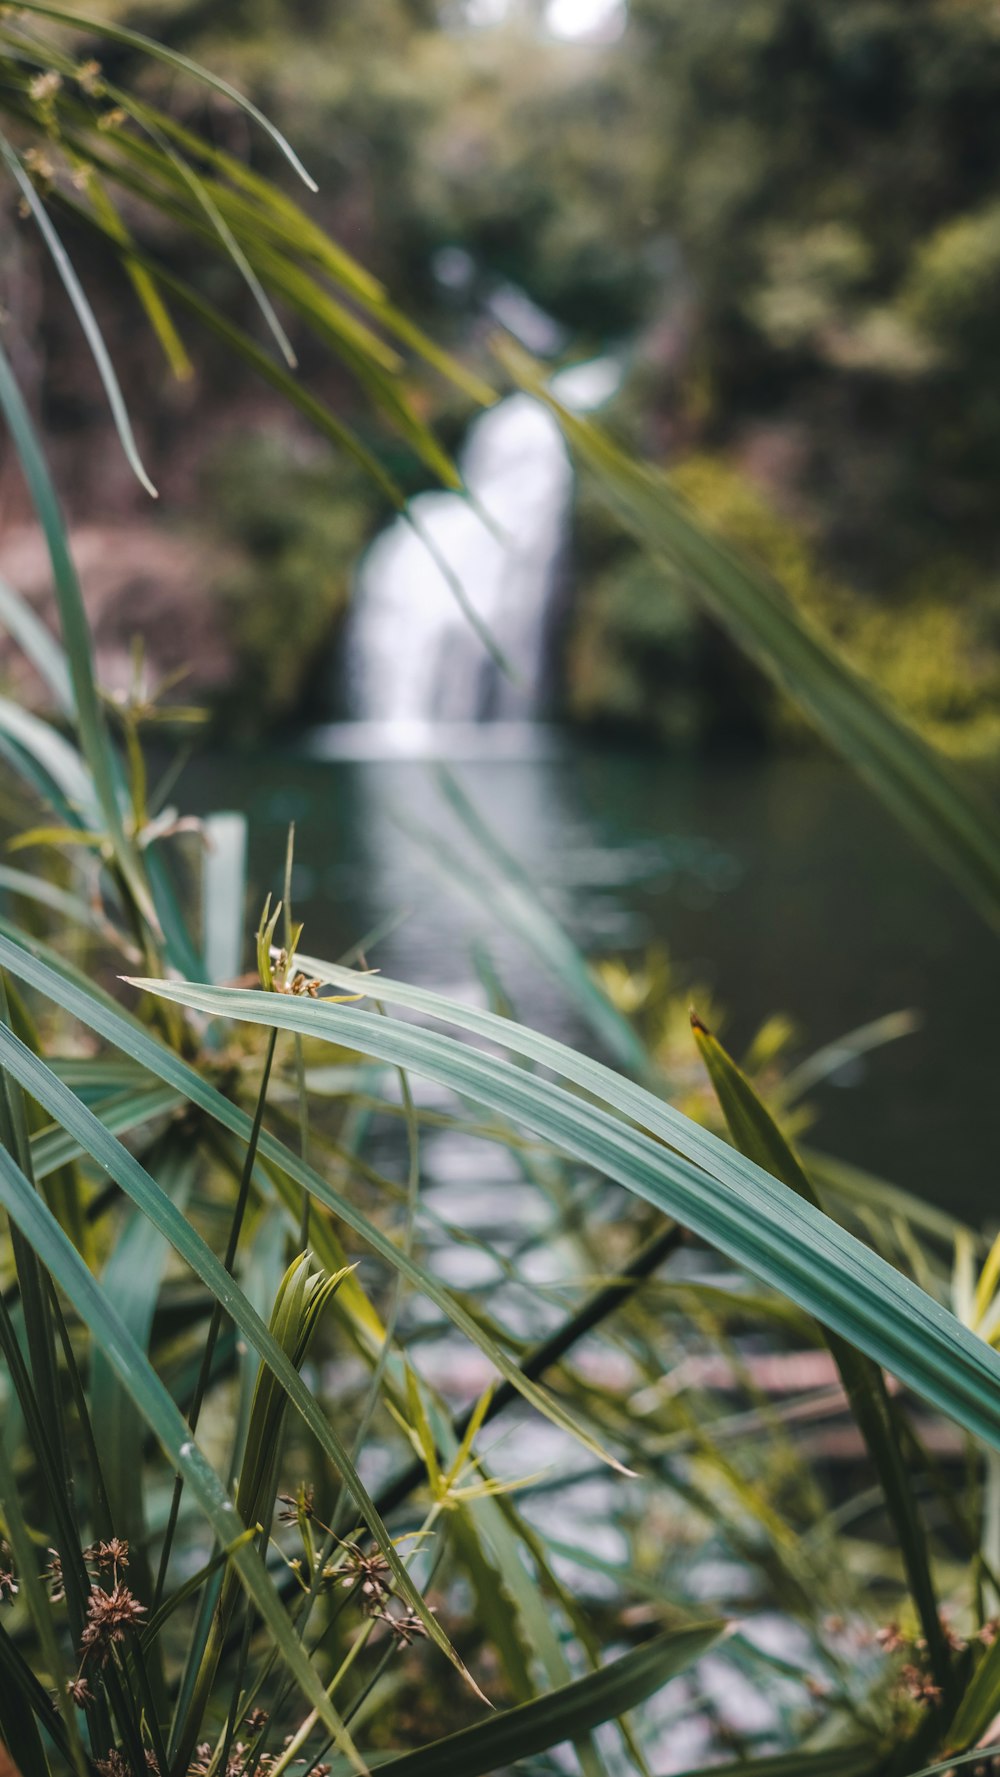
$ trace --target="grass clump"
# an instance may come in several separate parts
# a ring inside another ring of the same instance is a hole
[[[206,1777],[372,1769],[462,1777],[567,1756],[586,1776],[662,1769],[679,1722],[698,1746],[698,1768],[911,1777],[993,1743],[1000,1668],[996,1493],[1000,1452],[999,1248],[953,1218],[795,1147],[796,1104],[773,1027],[742,1069],[698,1019],[693,1036],[708,1075],[676,1078],[677,1008],[665,987],[593,974],[473,809],[461,810],[482,855],[482,879],[514,930],[543,950],[616,1068],[507,1017],[307,953],[290,905],[263,911],[250,973],[240,844],[210,856],[184,819],[150,801],[138,724],[96,686],[85,613],[43,452],[6,359],[0,356],[0,399],[52,559],[62,636],[18,630],[61,701],[61,727],[0,709],[0,745],[33,810],[20,842],[38,847],[39,875],[6,873],[0,933],[0,1337],[5,1414],[0,1448],[0,1735],[20,1777]],[[994,921],[1000,904],[1000,841],[969,790],[843,660],[773,580],[708,535],[662,479],[560,409],[569,442],[649,555],[704,598]],[[522,1212],[456,1225],[427,1178],[426,1134],[452,1129],[521,1190]],[[337,256],[254,180],[256,249],[280,217],[307,256]],[[848,1453],[835,1500],[822,1433],[845,1433]],[[763,1725],[732,1710],[739,1680],[767,1702]],[[508,352],[507,372],[551,400],[534,367]],[[68,131],[61,85],[48,87],[49,121]]]

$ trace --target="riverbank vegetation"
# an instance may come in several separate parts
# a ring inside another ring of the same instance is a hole
[[[115,696],[99,686],[87,617],[43,441],[5,351],[0,351],[0,407],[51,566],[59,630],[4,585],[2,618],[59,713],[52,722],[7,699],[0,706],[9,851],[0,872],[0,1200],[8,1220],[0,1283],[3,1420],[0,1435],[0,1738],[19,1777],[208,1777],[381,1768],[469,1777],[495,1770],[900,1777],[994,1764],[1000,1691],[1000,1250],[993,1238],[802,1145],[807,1095],[830,1057],[789,1068],[776,1026],[736,1066],[699,1010],[681,1042],[679,1000],[656,972],[592,971],[470,808],[487,893],[573,997],[594,1052],[571,1049],[518,1022],[485,964],[478,1006],[367,972],[368,934],[347,960],[314,957],[295,922],[291,839],[281,905],[246,909],[239,821],[191,824],[147,774],[142,740],[156,713],[140,662]],[[76,204],[77,185],[27,156],[72,151],[93,230],[123,261],[160,341],[179,357],[166,298],[191,306],[184,282],[103,217],[104,176],[183,220],[239,268],[255,302],[293,288],[316,332],[370,391],[372,429],[394,423],[444,480],[452,474],[400,372],[378,356],[390,331],[469,399],[479,385],[396,313],[284,193],[152,113],[67,49],[23,50],[23,21],[4,18],[1,50],[13,143],[8,164],[37,223]],[[553,399],[544,367],[506,345],[489,374],[548,401],[603,507],[642,554],[651,602],[684,588],[938,860],[983,916],[986,957],[1000,914],[1000,837],[992,810],[826,639],[799,597],[718,537],[662,474]],[[475,1157],[462,1206],[422,1192],[422,1152],[445,1129]],[[265,372],[328,433],[339,418],[270,357]],[[331,314],[330,283],[368,306],[364,340]],[[339,443],[385,487],[384,471],[355,434]],[[70,267],[66,292],[103,357]],[[229,335],[238,355],[262,368],[260,349]],[[800,559],[777,536],[772,571]]]

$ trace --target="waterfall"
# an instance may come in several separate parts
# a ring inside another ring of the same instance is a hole
[[[431,723],[519,722],[538,716],[545,686],[548,622],[566,533],[573,475],[561,434],[549,411],[528,396],[514,394],[478,419],[471,429],[459,463],[470,498],[451,493],[423,493],[411,503],[412,524],[399,517],[372,543],[359,568],[346,644],[347,693],[350,716],[362,722],[421,726]],[[462,609],[434,554],[445,561],[512,671],[508,675],[496,662]]]

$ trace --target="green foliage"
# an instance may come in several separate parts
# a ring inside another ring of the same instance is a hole
[[[688,743],[702,739],[717,706],[717,688],[706,686],[701,671],[706,640],[690,604],[679,590],[663,587],[661,577],[609,521],[598,498],[584,485],[576,497],[573,550],[578,589],[572,614],[565,673],[565,696],[568,713],[578,722],[650,734],[667,743]]]
[[[27,1777],[277,1776],[298,1761],[334,1769],[481,1772],[564,1748],[584,1776],[656,1769],[679,1719],[698,1727],[707,1771],[733,1749],[725,1696],[736,1678],[774,1702],[766,1735],[739,1732],[742,1769],[892,1776],[968,1750],[996,1703],[997,1576],[992,1545],[1000,1427],[1000,1247],[890,1188],[789,1148],[779,1026],[763,1032],[744,1070],[703,1039],[737,1147],[724,1141],[704,1090],[673,1074],[677,1006],[664,969],[596,978],[476,812],[450,796],[480,854],[474,883],[557,978],[622,1072],[499,1014],[308,956],[290,906],[262,913],[254,987],[211,985],[212,957],[239,958],[246,925],[238,845],[210,863],[174,816],[151,813],[133,712],[100,696],[83,605],[45,459],[6,358],[0,358],[0,397],[54,564],[62,640],[41,637],[9,588],[3,602],[62,702],[64,729],[0,708],[3,755],[31,801],[46,893],[7,870],[0,933],[0,1374],[4,1411],[0,1456],[0,1724]],[[988,913],[1000,907],[996,820],[842,660],[805,609],[808,558],[752,508],[744,515],[792,593],[698,526],[660,476],[560,409],[569,443],[655,564],[716,610],[739,644],[775,676]],[[835,1510],[811,1439],[818,1392],[808,1383],[780,1403],[754,1370],[760,1346],[800,1363],[815,1356],[825,1327],[881,1486],[873,1498],[859,1445]],[[500,1227],[454,1226],[425,1195],[424,1133],[446,1128],[495,1155],[532,1206],[522,1225],[504,1206]],[[880,1364],[949,1421],[965,1485],[957,1490],[887,1399]],[[248,260],[284,215],[287,252],[337,257],[306,221],[289,223],[278,192],[256,187]],[[792,1632],[777,1655],[751,1631],[758,1611]],[[279,502],[260,521],[280,563],[286,537]],[[459,1412],[445,1363],[472,1367]],[[400,419],[392,383],[376,387],[382,410]],[[423,1077],[448,1095],[423,1102],[411,1083]],[[148,1300],[124,1269],[142,1259]],[[322,431],[331,417],[298,391]]]
[[[740,467],[724,456],[696,454],[671,467],[671,485],[697,510],[704,524],[765,568],[784,588],[799,609],[835,639],[860,672],[877,684],[918,727],[946,751],[970,757],[992,758],[999,738],[1000,656],[997,651],[997,590],[958,556],[926,562],[890,604],[856,592],[826,575],[801,528],[782,515]],[[589,490],[578,502],[578,555],[582,587],[571,639],[568,683],[571,712],[580,720],[638,727],[667,741],[684,741],[747,728],[781,742],[802,741],[804,729],[793,705],[744,670],[703,623],[680,585],[666,583],[609,523],[598,496]]]
[[[901,300],[914,323],[930,340],[960,359],[991,349],[995,331],[988,325],[1000,264],[1000,209],[992,205],[975,214],[948,220],[918,247]]]
[[[539,0],[523,0],[490,27],[445,4],[353,0],[301,25],[299,11],[260,0],[238,24],[216,0],[189,9],[169,0],[158,9],[171,44],[242,75],[294,137],[321,182],[321,215],[376,264],[409,313],[480,362],[483,309],[511,282],[578,336],[623,346],[637,366],[630,382],[636,442],[645,454],[735,462],[757,493],[800,527],[826,592],[825,619],[864,671],[887,672],[890,693],[953,750],[986,755],[998,741],[988,706],[997,684],[995,481],[1000,454],[993,305],[1000,150],[994,100],[1000,51],[993,0],[820,0],[636,0],[620,42],[601,46],[553,42]],[[224,402],[228,379],[187,319],[195,298],[245,318],[252,339],[271,315],[301,354],[304,332],[343,355],[353,386],[311,377],[310,387],[399,492],[413,485],[400,457],[407,440],[433,472],[430,418],[459,422],[457,386],[435,382],[369,282],[362,305],[382,350],[346,327],[351,276],[339,256],[334,311],[243,231],[250,218],[224,188],[234,171],[170,135],[197,187],[159,159],[161,200],[155,224],[135,205],[136,180],[158,145],[138,121],[102,134],[88,201],[90,227],[134,233],[138,252],[122,257],[171,363],[215,365],[204,401]],[[597,576],[592,522],[582,509],[576,554],[583,567],[563,669],[569,713],[673,740],[787,732],[725,647],[677,603],[648,605],[643,572],[624,560]],[[253,574],[238,570],[226,591],[248,637],[238,709],[278,719],[297,686],[290,636],[307,651],[321,632],[306,594],[315,530],[309,499],[289,499],[302,539],[286,551],[295,620],[277,636]],[[70,75],[63,90],[25,114],[16,146],[53,162],[52,209],[81,206],[68,181]],[[201,246],[172,247],[172,276],[183,266],[187,295],[169,289],[143,255],[163,260],[164,220],[198,229]],[[121,33],[108,45],[109,75],[154,90],[140,45]],[[374,374],[404,405],[374,438],[362,419]],[[460,268],[451,282],[436,275],[457,248]]]
[[[219,693],[218,714],[227,735],[254,737],[291,715],[300,720],[313,699],[320,711],[331,687],[322,680],[323,665],[332,658],[334,638],[348,605],[353,571],[362,549],[389,508],[360,470],[307,450],[288,439],[264,434],[228,444],[208,474],[207,490],[216,529],[236,563],[212,587],[236,656],[233,680]]]

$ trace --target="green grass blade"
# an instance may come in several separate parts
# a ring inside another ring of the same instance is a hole
[[[0,696],[0,731],[8,735],[23,752],[27,753],[56,788],[59,806],[68,808],[72,818],[94,832],[102,829],[102,810],[95,792],[93,780],[78,752],[49,724],[5,697]]]
[[[26,600],[4,581],[0,580],[0,623],[5,627],[47,685],[62,713],[72,715],[74,707],[73,694],[65,654],[59,643]]]
[[[185,126],[178,118],[142,101],[164,134],[177,143],[192,159],[224,175],[215,188],[217,201],[225,201],[227,217],[243,236],[260,234],[284,251],[324,272],[359,304],[369,309],[382,308],[387,295],[379,281],[323,230],[315,220],[280,187],[252,170],[246,163]],[[148,159],[148,146],[121,134],[115,138],[114,149],[125,158]],[[101,161],[110,171],[107,137],[101,137]],[[462,369],[457,364],[453,368],[456,378]]]
[[[911,1777],[946,1777],[953,1771],[972,1765],[981,1773],[988,1769],[988,1761],[995,1760],[997,1743],[995,1739],[990,1745],[974,1749],[958,1755],[953,1755],[913,1773]]]
[[[516,381],[552,408],[578,461],[594,473],[598,490],[621,521],[667,570],[702,598],[735,639],[794,700],[831,743],[866,780],[890,810],[951,874],[972,902],[991,923],[1000,924],[1000,831],[994,810],[979,802],[960,778],[838,654],[826,637],[801,613],[763,569],[747,561],[706,532],[658,471],[630,459],[595,425],[568,412],[546,389],[542,373],[520,351],[504,347],[500,355]]]
[[[142,128],[149,132],[155,144],[170,161],[208,219],[211,229],[247,286],[286,363],[293,369],[297,366],[296,354],[265,290],[242,246],[219,209],[208,186],[193,170],[158,127],[153,116],[126,93],[117,88],[109,90],[112,96]]]
[[[117,1532],[137,1548],[144,1547],[146,1538],[142,1453],[142,1421],[101,1351],[92,1358],[90,1382],[90,1418],[101,1459],[111,1516]],[[169,1244],[164,1234],[136,1210],[116,1232],[115,1241],[101,1277],[102,1288],[115,1302],[120,1316],[141,1351],[147,1352]],[[165,1155],[156,1181],[182,1214],[192,1185],[197,1157],[187,1148],[182,1153],[176,1147]]]
[[[122,943],[120,936],[99,911],[90,903],[69,891],[60,888],[46,878],[0,864],[0,890],[38,903],[57,915],[69,926],[75,926],[89,931],[106,943],[111,942],[121,949]]]
[[[287,195],[223,149],[197,136],[172,116],[154,110],[157,125],[192,156],[220,171],[236,190],[223,187],[215,194],[233,226],[248,227],[250,235],[267,239],[295,259],[318,267],[369,313],[372,318],[478,406],[488,406],[497,400],[497,391],[431,340],[413,321],[394,306],[382,285]],[[118,138],[118,146],[130,153],[134,145]]]
[[[221,1304],[295,1406],[300,1415],[344,1480],[371,1534],[390,1564],[398,1591],[425,1624],[429,1636],[465,1676],[465,1668],[410,1577],[342,1441],[290,1361],[225,1268],[171,1200],[127,1149],[119,1143],[84,1104],[7,1028],[0,1025],[0,1065],[77,1140],[89,1155],[119,1184],[153,1226],[159,1230]]]
[[[197,1593],[228,1561],[237,1546],[250,1543],[258,1533],[253,1527],[244,1531],[200,1569],[172,1591],[170,1595],[159,1608],[154,1611],[139,1634],[144,1649],[150,1648],[155,1642],[165,1625],[180,1607],[194,1597]]]
[[[138,50],[209,87],[226,98],[249,116],[267,133],[311,192],[318,189],[285,136],[255,104],[224,80],[185,55],[133,29],[84,14],[64,10],[45,4],[43,0],[26,0],[21,10],[69,27],[74,31],[96,35]]]
[[[630,1074],[649,1075],[649,1056],[630,1022],[617,1010],[593,974],[584,956],[546,907],[535,882],[502,845],[450,771],[443,768],[436,774],[442,792],[488,865],[487,877],[476,880],[452,853],[446,859],[450,880],[493,908],[498,917],[537,954],[546,970],[564,987],[598,1039]],[[440,850],[438,835],[428,836],[429,843]]]
[[[412,1070],[523,1125],[657,1206],[800,1306],[989,1445],[1000,1449],[1000,1356],[886,1261],[750,1160],[720,1143],[721,1154],[713,1157],[714,1176],[609,1113],[554,1084],[437,1034],[332,1003],[250,992],[153,981],[140,983],[146,990],[199,1010],[321,1037]],[[697,1156],[705,1133],[678,1115],[669,1140]],[[633,1085],[629,1095],[638,1093],[655,1114],[659,1102]]]
[[[884,1765],[884,1755],[873,1749],[861,1745],[773,1755],[710,1766],[710,1777],[873,1777]],[[709,1772],[703,1767],[678,1774],[678,1777],[709,1777]],[[917,1777],[929,1777],[929,1773],[920,1773]]]
[[[180,382],[189,381],[195,372],[169,311],[149,273],[130,256],[124,262],[127,275],[173,375]],[[105,225],[126,251],[135,244],[109,194],[97,175],[96,167],[91,163],[88,191],[91,202]]]
[[[978,1742],[1000,1713],[1000,1641],[995,1641],[982,1658],[966,1691],[947,1735],[947,1743],[957,1751],[962,1751]]]
[[[154,1076],[172,1085],[245,1143],[253,1133],[249,1116],[212,1087],[174,1053],[151,1038],[138,1019],[124,1014],[107,995],[89,985],[75,970],[35,941],[28,949],[21,936],[0,936],[0,966],[27,982],[147,1067]],[[393,1268],[397,1268],[469,1338],[534,1407],[605,1461],[619,1467],[552,1395],[527,1381],[513,1358],[484,1332],[478,1321],[433,1274],[409,1256],[317,1172],[272,1135],[263,1132],[259,1149],[270,1170],[295,1182],[357,1234]],[[13,928],[0,919],[0,933],[10,933]]]
[[[191,1436],[183,1417],[115,1309],[10,1155],[0,1148],[0,1202],[87,1327],[95,1344],[103,1351],[172,1465],[183,1475],[220,1545],[229,1545],[240,1529],[234,1508],[221,1481]],[[364,1768],[297,1636],[260,1559],[248,1544],[235,1543],[231,1560],[296,1682],[357,1771]]]
[[[65,1690],[63,1664],[52,1605],[38,1570],[35,1542],[21,1509],[16,1479],[11,1468],[4,1441],[0,1437],[0,1495],[5,1533],[14,1557],[19,1583],[25,1595],[49,1678],[56,1689],[56,1705],[65,1733],[65,1740],[73,1767],[83,1777],[88,1770],[75,1709]],[[0,1147],[0,1167],[7,1165],[17,1171],[14,1161]],[[27,1191],[42,1205],[28,1182],[19,1174]]]
[[[878,1475],[923,1631],[937,1684],[948,1687],[952,1663],[936,1594],[930,1550],[894,1420],[894,1411],[880,1368],[832,1332],[827,1341],[857,1425]],[[822,1201],[784,1134],[747,1079],[712,1033],[691,1013],[695,1041],[738,1149],[819,1210]]]
[[[725,1625],[715,1623],[668,1631],[584,1677],[413,1752],[378,1763],[377,1769],[403,1777],[479,1777],[570,1740],[636,1707],[717,1644]]]
[[[729,1174],[734,1152],[722,1139],[686,1119],[667,1103],[588,1056],[510,1019],[423,988],[401,983],[380,974],[372,976],[299,951],[295,962],[304,972],[344,992],[404,1007],[421,1015],[466,1030],[546,1068],[613,1107],[670,1145],[676,1146],[723,1181]],[[931,1236],[951,1247],[957,1232],[972,1233],[947,1214],[866,1173],[823,1155],[809,1154],[810,1169],[828,1189],[850,1202],[872,1200],[891,1215],[904,1215]]]
[[[118,780],[115,760],[94,681],[90,634],[78,579],[73,565],[56,496],[32,424],[6,355],[0,344],[0,407],[6,417],[48,548],[76,706],[82,750],[90,770],[104,825],[112,841],[119,866],[137,905],[155,933],[160,927],[134,847],[126,837],[118,795]]]
[[[69,1767],[73,1761],[63,1728],[48,1694],[9,1635],[0,1621],[0,1745],[4,1746],[13,1761],[17,1777],[52,1777],[37,1723],[42,1721]]]
[[[32,182],[7,139],[0,132],[0,155],[7,167],[36,223],[79,321],[101,380],[124,453],[139,482],[154,499],[158,492],[146,471],[139,455],[127,409],[113,364],[95,315],[72,263]]]
[[[159,285],[195,316],[229,348],[306,417],[330,441],[357,461],[395,509],[402,510],[405,505],[404,494],[376,457],[335,414],[246,333],[184,281],[135,247],[124,248],[115,232],[84,206],[62,193],[63,206],[111,243],[121,258],[147,270]]]

